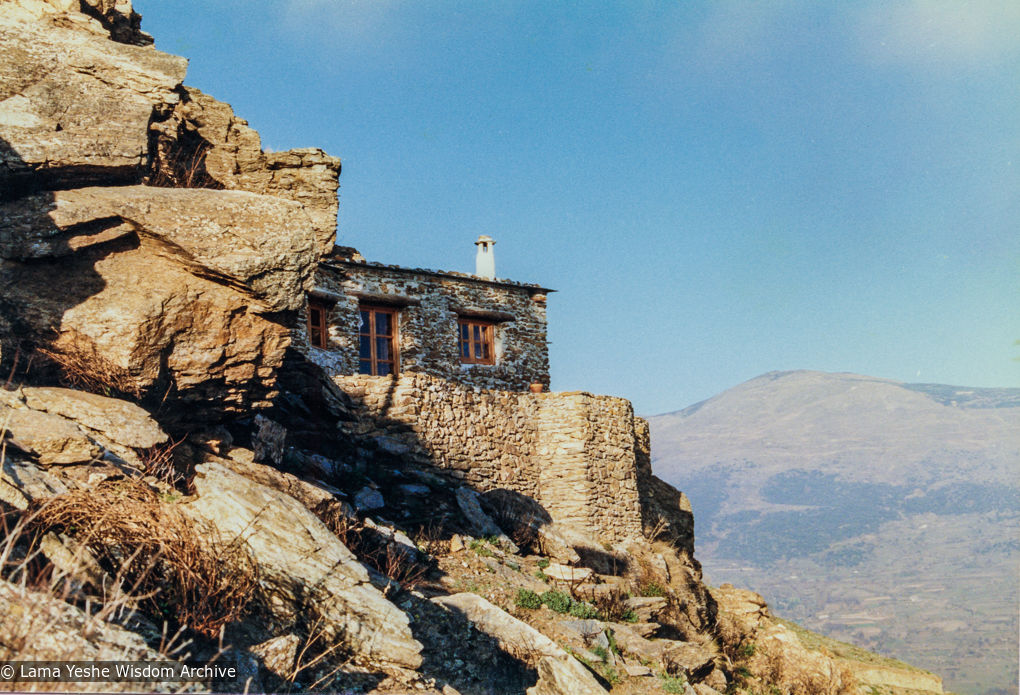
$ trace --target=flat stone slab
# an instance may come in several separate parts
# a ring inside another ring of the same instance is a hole
[[[100,453],[100,447],[90,440],[80,428],[72,422],[60,416],[25,408],[11,409],[0,405],[0,430],[6,429],[6,437],[10,443],[27,453],[37,458],[42,465],[80,463],[94,460]]]
[[[562,581],[571,582],[582,582],[591,578],[594,573],[592,569],[588,568],[576,568],[556,563],[552,563],[542,572],[551,578]]]
[[[127,447],[146,449],[167,441],[168,437],[143,408],[129,402],[76,390],[52,387],[25,387],[23,391],[26,403],[29,408],[62,416],[103,434],[115,442]]]

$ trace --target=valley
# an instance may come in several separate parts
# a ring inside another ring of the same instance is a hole
[[[688,494],[696,517],[696,550],[711,584],[729,582],[763,593],[777,614],[823,634],[914,663],[944,676],[947,691],[976,694],[1016,692],[1020,541],[1020,514],[1017,389],[966,389],[936,385],[910,385],[855,375],[795,372],[765,375],[681,412],[650,418],[656,472]]]

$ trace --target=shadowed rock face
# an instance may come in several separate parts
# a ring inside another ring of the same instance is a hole
[[[316,261],[335,239],[336,192],[340,161],[314,149],[264,154],[257,134],[226,105],[182,85],[188,61],[144,47],[152,41],[138,29],[139,18],[126,0],[14,0],[0,4],[0,197],[0,342],[8,369],[15,353],[29,353],[41,346],[58,355],[65,371],[70,362],[83,378],[132,394],[189,406],[169,409],[193,420],[240,413],[272,403],[295,312],[302,306]]]

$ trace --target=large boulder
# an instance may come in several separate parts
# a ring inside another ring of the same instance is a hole
[[[267,311],[293,310],[301,307],[317,259],[314,232],[301,205],[274,197],[203,189],[174,189],[137,186],[90,188],[33,195],[0,208],[0,254],[4,259],[22,261],[67,256],[86,246],[134,235],[149,241],[154,251],[187,270],[235,288]]]
[[[258,563],[261,577],[272,594],[271,599],[282,622],[295,615],[315,616],[324,638],[344,644],[358,659],[374,664],[413,668],[420,666],[422,645],[413,639],[407,617],[371,585],[368,571],[343,544],[302,504],[290,496],[254,482],[217,463],[197,465],[194,484],[199,498],[183,507],[188,515],[215,530],[218,537],[242,539]]]
[[[459,614],[468,620],[479,631],[495,639],[503,650],[514,656],[535,663],[539,674],[539,682],[527,691],[529,695],[606,695],[606,691],[590,672],[552,640],[522,621],[515,618],[480,596],[472,593],[461,593],[450,596],[433,597],[433,602]]]
[[[148,157],[149,126],[154,113],[169,112],[180,99],[176,89],[185,76],[187,60],[147,48],[115,42],[99,19],[75,10],[76,3],[18,2],[0,4],[0,110],[0,198],[27,188],[51,188],[94,183],[137,182]],[[86,3],[93,15],[106,17]],[[117,8],[110,8],[112,18]]]
[[[29,409],[67,418],[64,422],[72,421],[103,434],[111,440],[124,446],[145,449],[167,441],[168,437],[144,409],[130,402],[71,389],[47,387],[24,387],[21,392]],[[14,415],[24,411],[12,411]]]
[[[274,396],[276,375],[290,341],[290,332],[278,312],[300,307],[316,259],[314,231],[299,203],[241,192],[127,186],[63,191],[26,197],[0,208],[0,340],[40,343],[100,384],[133,394],[154,391],[190,405],[188,410],[176,409],[177,414],[202,419],[208,411],[241,412],[250,407],[266,407]]]
[[[315,147],[267,153],[262,150],[259,134],[242,119],[235,116],[231,107],[191,87],[182,87],[182,99],[169,118],[152,126],[159,134],[156,179],[179,182],[183,179],[201,180],[202,185],[274,196],[299,202],[303,205],[315,228],[317,252],[325,254],[332,249],[335,241],[338,177],[342,162]]]

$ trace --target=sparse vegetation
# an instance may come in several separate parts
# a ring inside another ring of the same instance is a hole
[[[517,607],[533,610],[540,608],[543,604],[542,598],[532,590],[524,588],[518,588],[516,593],[514,602]]]

